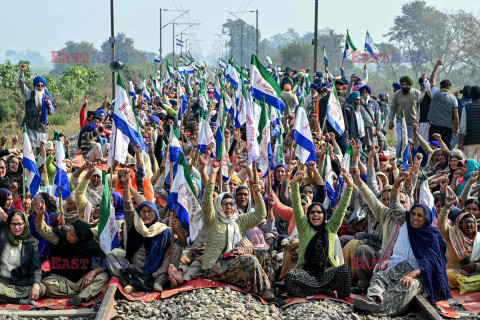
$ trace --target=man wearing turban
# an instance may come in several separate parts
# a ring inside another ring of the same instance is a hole
[[[443,64],[443,60],[438,60],[432,72],[431,79],[431,90],[432,100],[427,118],[430,123],[429,140],[433,141],[433,135],[436,133],[440,134],[443,141],[449,149],[451,148],[452,134],[458,135],[459,123],[458,102],[455,96],[450,92],[451,84],[449,80],[445,79],[440,82],[440,90],[436,87],[436,83],[435,79],[439,66]]]
[[[408,138],[413,140],[413,134],[412,125],[418,123],[418,109],[420,101],[420,92],[416,89],[412,88],[414,81],[411,76],[404,76],[400,78],[401,90],[396,91],[393,96],[390,112],[388,119],[389,125],[389,129],[391,130],[395,127],[397,128],[396,137],[396,153],[397,159],[400,155],[401,140],[401,130],[402,112],[404,113],[408,131]],[[395,120],[396,126],[394,123]]]
[[[286,107],[285,114],[286,114],[294,112],[294,111],[299,104],[298,100],[296,96],[292,91],[292,84],[288,83],[283,86],[284,90],[281,95],[281,99],[285,104],[287,108]]]
[[[377,137],[380,133],[381,125],[381,121],[380,108],[376,100],[371,98],[372,90],[368,85],[364,85],[359,89],[361,104],[363,110],[365,131],[365,135],[362,142],[365,150],[368,151],[370,147],[374,145],[378,145],[378,141]]]
[[[48,123],[46,120],[46,114],[52,114],[54,110],[50,95],[46,92],[46,79],[40,76],[34,78],[33,83],[34,90],[31,90],[26,86],[25,81],[24,73],[28,66],[27,64],[22,64],[19,77],[19,84],[25,98],[25,115],[23,123],[26,124],[28,136],[33,147],[37,148],[37,152],[40,145],[40,141],[44,140],[47,141],[48,137],[47,133]]]

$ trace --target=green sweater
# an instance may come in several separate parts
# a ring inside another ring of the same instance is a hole
[[[311,227],[301,205],[301,201],[299,187],[299,183],[292,183],[291,186],[292,204],[294,217],[298,231],[299,243],[299,256],[296,268],[298,269],[303,267],[304,261],[305,251],[310,241],[314,236],[316,231]],[[339,202],[337,207],[330,220],[326,221],[326,228],[328,232],[329,246],[329,250],[328,254],[330,263],[333,266],[339,266],[335,259],[334,252],[335,237],[341,225],[351,198],[352,192],[352,188],[347,187],[344,192]]]
[[[220,220],[215,211],[213,201],[213,196],[214,184],[210,182],[207,182],[203,196],[202,205],[201,203],[202,209],[204,226],[206,230],[206,243],[205,250],[202,262],[202,268],[206,270],[213,268],[214,265],[227,245],[227,228],[225,223]],[[265,204],[262,197],[258,195],[255,198],[255,211],[253,212],[239,215],[237,222],[241,234],[242,234],[258,225],[266,216],[266,211]]]

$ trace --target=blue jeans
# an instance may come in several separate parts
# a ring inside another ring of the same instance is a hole
[[[396,154],[397,160],[400,156],[401,136],[402,126],[401,122],[396,121]],[[408,137],[409,141],[411,139],[413,139],[413,132],[412,125],[407,125]]]

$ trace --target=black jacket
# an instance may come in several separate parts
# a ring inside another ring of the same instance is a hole
[[[22,242],[21,255],[21,266],[11,271],[11,280],[15,285],[24,286],[31,285],[35,283],[41,284],[42,276],[40,257],[38,250],[38,241],[34,237],[30,237]],[[0,257],[9,240],[6,228],[6,221],[0,221]]]

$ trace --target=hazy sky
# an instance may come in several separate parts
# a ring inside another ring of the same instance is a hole
[[[259,28],[263,38],[268,38],[277,33],[282,33],[289,28],[295,28],[300,34],[313,29],[314,19],[314,0],[240,0],[236,1],[214,0],[136,0],[115,0],[115,33],[122,32],[133,38],[138,49],[158,53],[159,43],[159,8],[174,9],[192,9],[189,13],[176,22],[198,22],[202,24],[191,28],[188,32],[196,32],[197,46],[203,55],[214,53],[222,39],[215,34],[221,33],[221,25],[231,16],[227,11],[259,10]],[[0,43],[0,59],[5,58],[5,51],[9,49],[18,51],[28,49],[40,52],[47,60],[51,60],[51,51],[58,50],[69,40],[93,42],[97,47],[110,36],[110,0],[54,0],[40,1],[24,0],[20,1],[0,0],[2,11]],[[360,47],[364,40],[365,33],[368,29],[375,43],[386,40],[383,36],[393,24],[393,18],[400,13],[401,5],[409,1],[404,0],[398,1],[372,0],[362,2],[357,0],[331,1],[319,0],[319,28],[328,27],[342,33],[349,29],[354,42]],[[461,9],[480,14],[480,0],[427,0],[428,4],[443,10],[456,10]],[[163,53],[172,51],[172,26],[170,25],[163,30]],[[250,13],[238,14],[248,23],[255,25],[255,13]],[[179,12],[163,12],[163,25],[177,16]],[[180,31],[187,26],[176,26],[176,30]]]

